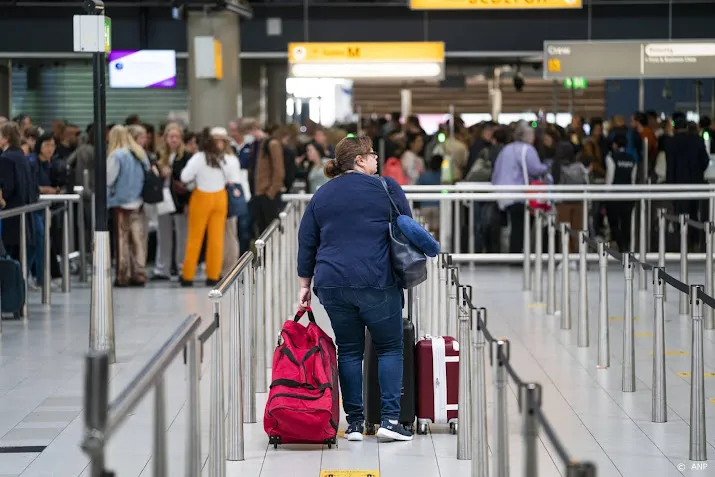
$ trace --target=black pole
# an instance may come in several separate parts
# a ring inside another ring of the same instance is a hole
[[[94,179],[95,207],[95,231],[108,232],[108,223],[106,169],[106,100],[105,69],[106,57],[105,53],[93,53],[93,87],[94,121],[95,164]]]

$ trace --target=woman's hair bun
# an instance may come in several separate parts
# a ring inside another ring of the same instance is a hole
[[[340,173],[339,167],[335,159],[330,159],[325,163],[324,168],[324,174],[329,178],[333,178],[337,177]]]

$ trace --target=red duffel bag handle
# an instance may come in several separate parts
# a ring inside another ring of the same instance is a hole
[[[306,313],[306,311],[310,322],[315,324],[316,322],[314,315],[311,308],[310,307],[305,310],[299,310],[296,314],[294,318],[294,322],[299,322],[299,321]]]

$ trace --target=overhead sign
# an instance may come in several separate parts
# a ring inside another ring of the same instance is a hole
[[[582,8],[582,0],[410,0],[410,8],[414,10],[518,10],[541,9],[575,9]]]
[[[564,87],[567,89],[586,89],[588,85],[586,78],[580,77],[575,77],[573,78],[566,78],[564,81]]]
[[[441,79],[444,73],[445,48],[443,42],[353,42],[351,43],[289,43],[288,48],[289,70],[292,77],[331,78],[418,78]]]
[[[583,77],[591,79],[684,78],[695,78],[712,77],[715,66],[715,40],[681,40],[677,41],[584,41],[544,42],[544,79],[565,79],[575,77]]]
[[[289,63],[295,63],[358,62],[379,62],[444,61],[444,43],[440,42],[354,42],[352,43],[289,43]]]

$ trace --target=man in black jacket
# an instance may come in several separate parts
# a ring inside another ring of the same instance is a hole
[[[14,208],[37,202],[39,198],[39,190],[36,177],[29,162],[20,148],[21,138],[18,125],[13,122],[8,122],[0,126],[0,176],[0,187],[7,209]],[[3,219],[2,228],[2,238],[9,254],[15,259],[19,259],[20,241],[20,216]],[[34,241],[34,231],[33,220],[29,219],[26,222],[26,241],[28,248],[27,257],[33,257],[32,253]]]
[[[666,144],[665,152],[666,156],[666,184],[704,184],[704,175],[709,163],[709,155],[706,150],[703,138],[687,133],[687,119],[681,114],[674,114],[674,126],[675,132],[673,136]],[[674,202],[674,210],[676,214],[688,214],[691,219],[696,220],[705,219],[705,217],[699,217],[699,203],[696,199]],[[693,243],[697,242],[697,234],[690,234]]]

